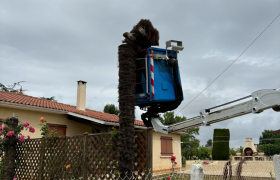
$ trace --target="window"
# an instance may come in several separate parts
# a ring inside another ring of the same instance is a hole
[[[49,130],[50,132],[56,129],[57,133],[58,132],[57,136],[66,136],[66,130],[67,126],[65,125],[53,124],[47,123],[47,124],[49,128]]]
[[[161,156],[171,156],[173,155],[172,140],[173,140],[172,137],[161,136]]]

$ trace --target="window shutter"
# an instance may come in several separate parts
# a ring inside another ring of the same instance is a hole
[[[166,142],[167,146],[167,152],[168,156],[172,156],[173,154],[172,139],[173,141],[172,137],[168,137],[167,140],[167,144]]]
[[[172,137],[169,137],[161,136],[161,156],[171,156],[173,155],[172,140],[173,140]]]
[[[66,130],[67,126],[65,125],[53,124],[47,123],[47,124],[49,128],[49,130],[50,132],[56,129],[56,132],[58,132],[57,136],[65,136],[66,134]]]
[[[58,126],[57,128],[58,136],[66,136],[66,127],[64,127]]]
[[[165,137],[161,137],[161,156],[167,156],[167,151],[166,146],[167,148],[167,143]]]
[[[2,127],[3,119],[0,118],[0,127]]]

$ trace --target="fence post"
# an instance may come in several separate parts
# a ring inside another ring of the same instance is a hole
[[[14,165],[16,156],[16,143],[11,143],[7,148],[5,152],[6,156],[6,161],[5,159],[4,165],[3,178],[6,179],[13,179],[13,178],[15,171]],[[13,117],[8,120],[8,127],[15,129],[18,125],[18,119],[15,117]]]
[[[280,156],[278,155],[274,155],[273,159],[274,165],[275,176],[276,180],[280,180]]]
[[[45,178],[43,177],[44,171],[44,165],[45,149],[45,137],[42,137],[41,140],[40,156],[40,160],[39,173],[39,180],[43,180]]]
[[[86,160],[87,154],[87,138],[88,134],[87,132],[83,134],[83,159],[82,163],[83,161],[82,166],[83,166],[82,168],[83,170],[82,169],[83,175],[83,179],[86,180],[87,178],[87,164]]]
[[[148,162],[147,169],[147,173],[149,173],[149,179],[152,179],[153,169],[153,131],[152,129],[148,129],[147,132],[147,158]]]
[[[191,180],[202,180],[204,179],[203,168],[201,164],[192,164],[190,170],[190,172]]]

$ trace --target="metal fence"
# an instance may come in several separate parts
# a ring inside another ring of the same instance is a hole
[[[180,169],[178,166],[174,170],[170,169],[145,169],[139,170],[135,169],[132,173],[127,173],[122,177],[120,177],[120,173],[112,168],[111,170],[109,165],[105,172],[102,165],[103,164],[96,161],[94,162],[88,162],[87,169],[92,169],[85,176],[83,172],[78,164],[71,165],[67,170],[66,167],[59,168],[59,165],[56,170],[57,171],[53,171],[52,176],[47,176],[43,179],[67,179],[72,180],[76,179],[91,180],[121,180],[125,179],[138,180],[142,179],[149,180],[151,179],[156,180],[190,180],[192,175],[194,180],[276,180],[275,175],[275,171],[280,172],[280,166],[278,166],[279,168],[275,170],[275,162],[271,161],[259,161],[255,162],[251,161],[241,163],[237,161],[233,162],[219,161],[206,161],[194,162],[197,164],[188,164]],[[196,172],[190,169],[197,165],[197,166],[202,167]],[[33,179],[27,175],[23,177],[19,177],[19,179]],[[240,164],[242,164],[241,170],[240,168]],[[77,159],[81,156],[76,156]],[[48,171],[49,175],[51,173]],[[112,164],[114,163],[112,160]]]

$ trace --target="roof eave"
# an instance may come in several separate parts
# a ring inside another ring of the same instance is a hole
[[[52,113],[59,114],[67,114],[68,111],[61,110],[48,108],[35,106],[28,105],[16,103],[7,102],[3,101],[0,101],[0,106],[5,107],[12,108],[23,109],[36,111]]]
[[[103,124],[106,122],[104,121],[103,121],[90,117],[75,113],[71,112],[68,112],[67,114],[72,116],[84,119],[91,121],[96,123]]]
[[[79,114],[71,112],[69,112],[66,114],[73,116],[84,119],[97,123],[104,125],[119,126],[119,123],[115,122],[112,122],[104,121],[94,118]],[[142,129],[146,129],[148,128],[144,126],[134,125],[135,128]]]
[[[63,110],[54,109],[42,107],[28,105],[16,103],[7,102],[3,101],[0,101],[0,106],[4,107],[22,109],[36,111],[52,113],[59,114],[65,114],[77,117],[84,119],[100,124],[106,125],[119,126],[119,123],[115,122],[109,122],[101,120],[83,115],[76,113],[71,112]],[[135,128],[142,129],[147,129],[147,127],[138,125],[134,125]]]

